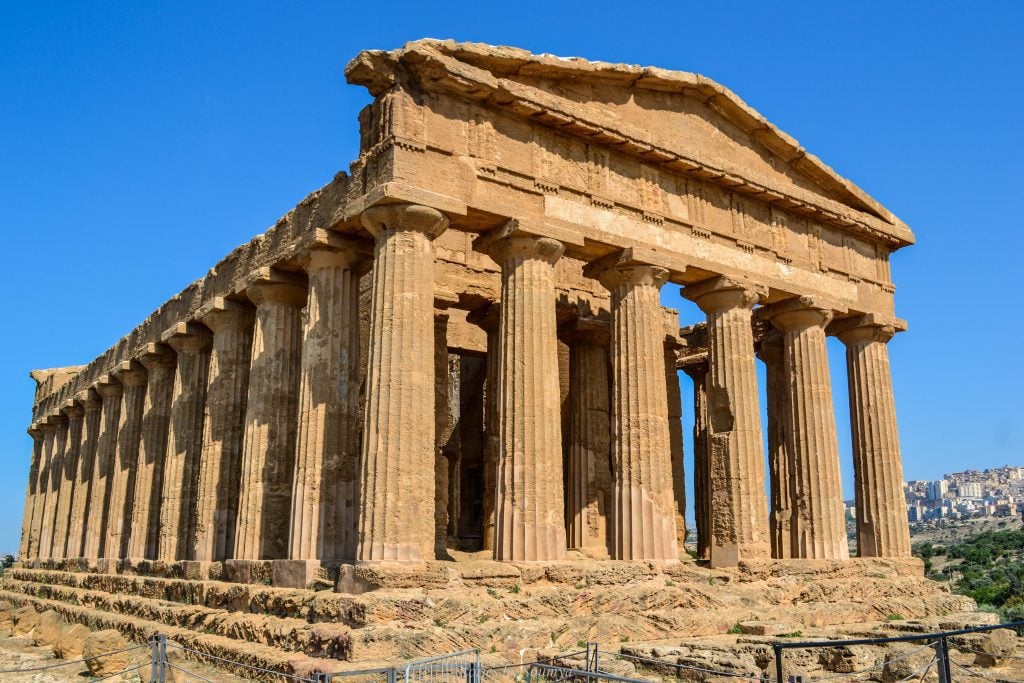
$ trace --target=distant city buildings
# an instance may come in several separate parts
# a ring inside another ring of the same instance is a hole
[[[931,481],[916,480],[905,483],[904,489],[908,510],[908,520],[912,523],[949,519],[954,520],[985,516],[1006,517],[1024,514],[1024,467],[1006,466],[1001,468],[981,470],[970,470],[945,475],[942,479]]]

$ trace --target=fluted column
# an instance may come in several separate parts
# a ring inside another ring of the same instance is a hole
[[[499,387],[501,375],[500,358],[500,303],[495,302],[469,313],[466,320],[481,327],[487,334],[486,361],[486,375],[484,389],[484,437],[482,465],[483,493],[482,538],[481,549],[493,551],[495,535],[496,482],[500,449],[500,430]]]
[[[69,529],[66,550],[66,557],[78,559],[85,556],[85,539],[86,521],[91,513],[92,478],[95,467],[96,450],[101,423],[101,396],[93,389],[87,389],[76,395],[75,402],[83,408],[84,414],[79,446],[77,470],[69,521]]]
[[[834,315],[829,308],[808,298],[801,297],[774,304],[764,313],[783,334],[785,377],[789,387],[789,423],[787,431],[787,444],[793,469],[793,513],[791,520],[793,557],[819,559],[844,559],[850,556],[846,536],[837,440],[827,352],[825,327]]]
[[[500,338],[500,364],[501,380],[499,385],[500,443],[496,497],[495,559],[502,561],[539,561],[564,559],[566,549],[564,514],[560,391],[555,306],[554,264],[562,255],[564,246],[555,240],[514,233],[493,243],[489,251],[502,270]]]
[[[310,280],[302,347],[299,423],[292,503],[289,558],[299,560],[353,560],[356,551],[358,470],[359,466],[359,287],[361,255],[354,251],[334,251],[314,248],[305,258],[303,264]]]
[[[200,561],[221,561],[227,559],[233,550],[238,507],[240,476],[253,335],[254,313],[250,305],[218,298],[199,318],[214,333],[210,358],[202,452],[196,500],[196,532],[194,559]]]
[[[765,487],[764,458],[754,346],[751,324],[751,309],[766,291],[747,281],[721,276],[686,287],[682,294],[696,303],[707,316],[709,355],[709,371],[707,379],[709,467],[711,522],[710,531],[710,562],[713,567],[733,566],[742,560],[767,559],[770,554]]]
[[[372,207],[362,214],[362,224],[375,238],[365,412],[362,447],[360,508],[356,560],[362,562],[387,561],[422,561],[434,558],[435,441],[433,336],[434,256],[432,241],[447,229],[448,221],[440,212],[424,206],[401,204]]]
[[[51,557],[55,559],[63,559],[70,556],[66,553],[69,546],[73,546],[69,541],[70,520],[75,492],[75,487],[78,471],[78,464],[84,415],[82,406],[70,399],[61,410],[68,420],[68,433],[60,475],[59,492],[57,501],[53,543]],[[77,549],[74,554],[77,558]]]
[[[133,531],[132,522],[136,478],[146,392],[147,373],[144,367],[136,361],[124,361],[114,374],[123,386],[122,408],[120,414],[116,451],[112,464],[110,485],[108,522],[106,528],[105,557],[112,559],[122,559],[127,557],[129,540]]]
[[[789,421],[788,413],[789,391],[784,368],[783,338],[778,332],[772,332],[760,342],[757,355],[764,363],[766,368],[768,435],[768,458],[770,478],[770,511],[769,518],[771,538],[772,557],[778,559],[788,559],[792,557],[791,545],[792,489],[792,472],[786,437]]]
[[[146,369],[148,376],[144,401],[141,442],[138,454],[132,515],[132,532],[129,537],[128,556],[133,562],[156,559],[159,543],[159,528],[162,487],[176,365],[176,355],[170,348],[162,344],[146,344],[139,354],[139,361]]]
[[[212,336],[207,328],[193,323],[182,323],[165,332],[162,339],[176,352],[177,362],[171,404],[171,411],[161,497],[158,559],[168,562],[191,559],[195,535],[194,509],[199,469],[199,458],[202,448],[203,422]]]
[[[568,453],[567,530],[568,547],[598,558],[609,557],[611,544],[613,480],[611,466],[610,383],[607,323],[595,320],[580,319],[565,335],[570,348],[570,381],[569,404],[570,420]]]
[[[290,501],[296,442],[302,323],[302,309],[307,300],[305,288],[286,281],[263,279],[249,286],[246,293],[256,306],[256,319],[251,360],[234,559],[243,560],[286,559],[288,551]]]
[[[106,375],[97,382],[95,387],[102,399],[101,421],[92,476],[89,517],[85,522],[85,532],[84,557],[91,561],[105,556],[106,529],[109,519],[110,483],[116,449],[123,391],[122,385],[112,377]]]
[[[693,430],[694,456],[694,498],[697,538],[697,559],[710,561],[711,535],[711,487],[708,442],[707,387],[707,378],[709,367],[707,361],[686,365],[682,368],[693,381],[694,426]]]
[[[53,559],[54,535],[59,504],[60,485],[63,472],[63,459],[68,440],[69,422],[65,415],[61,414],[52,418],[56,423],[57,427],[52,452],[47,471],[45,505],[43,515],[43,527],[41,532],[40,551],[40,559]]]
[[[58,427],[57,421],[53,418],[44,418],[40,425],[43,440],[40,464],[37,475],[37,482],[33,505],[33,512],[30,532],[29,557],[35,559],[44,559],[42,545],[46,540],[44,532],[44,522],[49,483],[51,461],[53,456]]]
[[[34,423],[28,428],[28,433],[33,441],[33,452],[30,465],[22,523],[22,531],[19,549],[19,560],[25,561],[32,557],[30,553],[31,545],[33,513],[43,452],[43,431],[38,424]]]
[[[909,557],[911,553],[906,504],[902,489],[903,473],[887,343],[896,331],[890,322],[864,316],[848,324],[837,336],[847,346],[847,365],[856,490],[857,534],[858,555],[862,557]]]
[[[678,346],[677,337],[665,341],[663,360],[667,399],[667,419],[670,449],[669,449],[672,474],[673,504],[677,547],[677,551],[683,550],[688,536],[685,516],[687,503],[682,414],[682,402],[677,363],[677,354]],[[678,332],[678,311],[672,311],[672,328]],[[680,551],[681,558],[686,555]]]
[[[666,270],[648,265],[624,264],[605,269],[600,275],[600,281],[611,292],[612,402],[612,431],[614,474],[614,515],[613,552],[616,559],[678,560],[675,519],[675,506],[664,357],[665,325],[658,292],[669,276]]]

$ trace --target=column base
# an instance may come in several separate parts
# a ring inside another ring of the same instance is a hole
[[[331,578],[329,570],[320,560],[274,560],[272,570],[272,582],[275,587],[308,589],[327,588],[334,588],[334,582]]]
[[[233,559],[224,561],[223,573],[227,581],[246,584],[258,584],[273,585],[273,560],[243,560]]]
[[[224,576],[224,564],[221,562],[203,561],[181,561],[180,564],[184,579],[205,581],[209,580],[218,581],[223,580]]]
[[[90,571],[94,573],[105,574],[120,574],[126,567],[128,561],[118,558],[100,558],[91,561],[90,566]]]

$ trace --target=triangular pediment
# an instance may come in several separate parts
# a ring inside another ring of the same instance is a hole
[[[913,243],[913,235],[905,224],[871,197],[807,151],[726,88],[698,74],[533,54],[520,49],[424,39],[392,52],[362,52],[348,67],[349,82],[360,83],[378,95],[402,79],[412,79],[421,89],[446,91],[527,118],[531,123],[631,153],[653,163],[670,164],[748,193],[819,208],[827,219],[864,224],[899,245]]]

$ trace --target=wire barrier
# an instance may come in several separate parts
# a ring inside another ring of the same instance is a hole
[[[40,666],[15,669],[0,669],[0,674],[34,672],[65,667],[73,665],[87,664],[88,662],[120,654],[147,648],[151,646],[147,645],[138,645],[131,647],[117,650],[100,654],[85,658],[63,661],[51,664]]]

